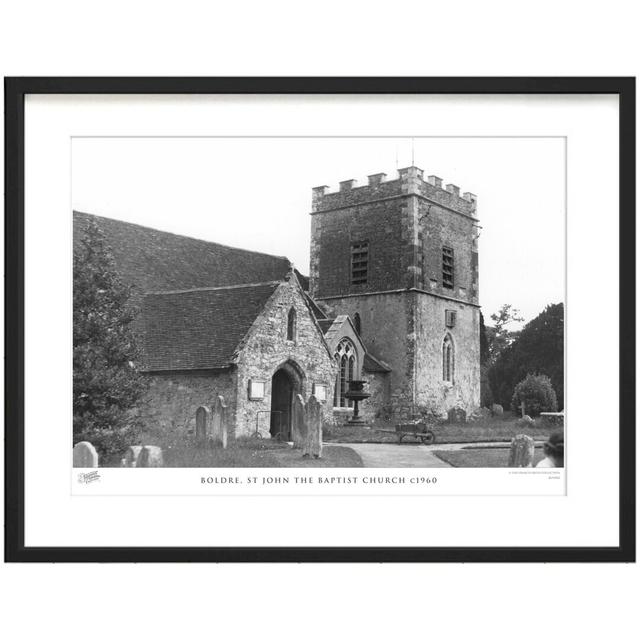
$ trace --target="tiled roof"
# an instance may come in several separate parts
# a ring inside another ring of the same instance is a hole
[[[334,319],[318,319],[318,323],[321,328],[323,332],[323,334],[326,334],[329,329],[330,329],[334,322]]]
[[[108,218],[74,211],[74,249],[80,241],[83,230],[92,218],[104,233],[114,258],[116,268],[123,280],[137,289],[136,296],[148,291],[168,291],[282,280],[291,267],[287,258],[250,251],[178,235]]]
[[[344,335],[345,330],[342,325],[349,325],[353,331],[353,333],[358,341],[362,344],[362,349],[365,350],[364,344],[353,327],[353,326],[348,315],[339,315],[332,319],[324,319],[319,322],[328,344],[337,344],[337,339],[340,335]]]
[[[369,372],[376,372],[387,373],[393,371],[390,367],[367,352],[364,359],[363,366],[364,369]]]
[[[144,334],[144,369],[148,371],[193,370],[223,368],[229,366],[240,343],[265,305],[280,283],[276,281],[227,287],[195,289],[185,291],[150,293],[144,296],[142,307],[143,321],[146,327]]]
[[[309,276],[306,276],[302,274],[296,269],[294,269],[296,275],[303,290],[303,291],[308,292],[309,290]]]

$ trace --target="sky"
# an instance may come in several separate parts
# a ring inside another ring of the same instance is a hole
[[[487,324],[491,324],[490,315],[505,303],[513,304],[528,322],[549,304],[565,301],[565,139],[556,137],[398,138],[203,137],[191,138],[89,138],[72,139],[72,201],[73,209],[237,247],[288,257],[302,273],[309,274],[311,188],[327,184],[333,192],[341,180],[356,179],[359,185],[367,184],[367,175],[383,172],[391,179],[397,178],[397,169],[414,164],[424,170],[424,176],[433,174],[478,196],[480,283],[480,301]]]

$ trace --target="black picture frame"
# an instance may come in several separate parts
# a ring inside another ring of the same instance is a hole
[[[290,77],[5,77],[5,491],[5,560],[9,562],[635,562],[635,134],[635,78],[625,77]],[[251,547],[225,548],[181,547],[26,547],[24,537],[24,251],[24,172],[25,146],[24,107],[26,94],[232,94],[615,94],[619,97],[620,283],[620,343],[626,346],[620,350],[619,545],[610,547],[339,547]]]

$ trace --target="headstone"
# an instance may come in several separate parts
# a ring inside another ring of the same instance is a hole
[[[530,436],[524,435],[516,435],[511,442],[511,447],[508,465],[510,467],[533,467],[534,449],[534,440]]]
[[[98,455],[94,447],[90,442],[83,441],[76,444],[73,448],[73,467],[80,468],[93,468],[98,467]]]
[[[209,408],[205,406],[199,406],[196,411],[196,424],[195,431],[196,441],[201,442],[205,441],[209,430],[209,426],[211,419],[211,412]]]
[[[162,449],[157,446],[143,446],[137,459],[136,467],[163,467],[163,460]]]
[[[227,419],[227,407],[222,396],[218,395],[216,399],[213,409],[211,420],[211,437],[212,443],[216,446],[222,446],[225,450],[227,447],[228,432]]]
[[[122,467],[135,467],[142,447],[141,445],[133,445],[128,448],[122,461]]]
[[[467,419],[466,411],[461,407],[454,407],[449,410],[447,416],[448,422],[453,424],[466,423]]]
[[[320,458],[322,451],[322,406],[313,394],[306,403],[305,412],[307,434],[304,442],[303,451],[303,457],[313,456],[315,458]]]
[[[535,423],[534,419],[527,415],[525,415],[519,419],[516,424],[520,427],[532,427],[536,424]]]
[[[492,415],[497,416],[499,416],[503,415],[504,411],[502,405],[498,404],[493,404],[491,408]]]
[[[303,448],[307,434],[307,429],[305,411],[305,405],[304,400],[301,394],[296,394],[293,401],[292,424],[292,432],[293,448]]]

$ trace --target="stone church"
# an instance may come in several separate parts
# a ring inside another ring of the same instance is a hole
[[[342,181],[338,192],[330,193],[325,186],[312,189],[310,276],[305,278],[285,257],[268,255],[181,236],[86,213],[74,212],[74,247],[76,251],[89,220],[95,221],[104,235],[120,277],[132,287],[132,301],[140,310],[134,326],[143,347],[143,361],[136,364],[149,378],[149,389],[140,411],[145,423],[167,429],[193,432],[197,407],[212,405],[218,395],[224,396],[236,437],[252,435],[290,437],[292,402],[295,394],[314,395],[322,402],[326,422],[344,424],[352,417],[354,407],[346,395],[350,380],[364,379],[370,397],[360,407],[365,420],[403,420],[420,413],[445,415],[449,409],[461,407],[469,413],[480,404],[478,269],[476,197],[431,175],[424,181],[422,169],[411,167],[399,170],[397,179],[387,180],[385,174],[371,175],[366,186],[357,187],[354,180]]]

